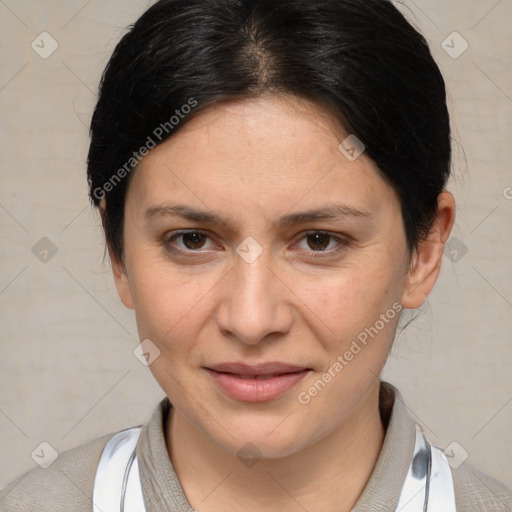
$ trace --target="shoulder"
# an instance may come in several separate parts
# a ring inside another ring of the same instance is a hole
[[[77,447],[61,453],[52,465],[46,469],[38,467],[27,472],[16,479],[0,492],[0,512],[62,512],[72,510],[76,512],[90,512],[92,508],[92,495],[96,470],[103,449],[108,441],[115,434],[108,434]]]
[[[452,469],[452,472],[458,512],[490,511],[497,512],[504,512],[512,510],[512,491],[500,482],[473,467],[469,463],[465,463],[456,469]]]

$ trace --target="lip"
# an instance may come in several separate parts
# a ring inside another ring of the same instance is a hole
[[[235,400],[246,402],[263,402],[272,400],[280,396],[293,387],[309,373],[312,369],[278,362],[271,362],[254,365],[248,365],[241,363],[223,363],[210,366],[205,368],[224,394]]]

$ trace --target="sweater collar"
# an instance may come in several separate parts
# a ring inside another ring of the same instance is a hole
[[[382,421],[386,431],[382,448],[372,473],[352,512],[387,512],[395,510],[399,500],[400,493],[408,471],[414,449],[415,437],[415,425],[408,413],[402,397],[398,390],[390,384],[382,381],[380,387],[379,405]],[[165,439],[165,425],[169,411],[172,406],[168,398],[164,398],[157,406],[148,424],[143,427],[137,449],[142,487],[148,509],[157,512],[190,512],[192,508],[187,499],[169,457]]]

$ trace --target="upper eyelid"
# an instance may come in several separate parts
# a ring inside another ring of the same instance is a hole
[[[307,230],[301,233],[301,237],[297,239],[295,243],[303,239],[308,236],[315,234],[323,234],[329,236],[337,241],[341,244],[345,244],[349,242],[348,237],[340,234],[335,234],[328,231],[322,230]],[[180,230],[172,233],[165,237],[168,244],[171,240],[190,233],[200,233],[205,235],[213,242],[215,241],[208,231],[203,230],[199,229],[194,229],[192,228],[188,230]],[[202,250],[178,249],[184,252],[198,253]],[[328,251],[315,251],[319,253],[324,252],[330,252]]]
[[[168,244],[175,239],[178,239],[183,236],[187,234],[194,233],[199,233],[204,235],[214,243],[213,237],[206,231],[198,229],[191,229],[189,230],[181,230],[174,232],[168,234],[163,237],[163,242]],[[200,250],[196,251],[190,250],[179,249],[185,252],[200,252]]]

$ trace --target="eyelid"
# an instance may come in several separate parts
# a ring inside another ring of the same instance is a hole
[[[307,250],[302,252],[306,252],[311,255],[315,258],[327,257],[331,257],[339,252],[344,248],[349,245],[350,241],[348,237],[340,234],[335,234],[328,231],[320,230],[309,230],[302,233],[297,243],[301,241],[311,235],[320,234],[328,236],[331,240],[335,240],[337,242],[337,246],[333,249],[320,251]]]
[[[180,252],[184,254],[200,254],[207,251],[202,249],[196,250],[184,249],[173,247],[171,244],[172,241],[179,238],[184,235],[194,233],[198,233],[204,235],[209,241],[213,242],[212,236],[206,231],[199,229],[192,229],[174,231],[166,234],[162,239],[161,243],[168,248],[176,252]]]
[[[318,230],[308,230],[300,233],[299,236],[294,245],[311,235],[319,234],[326,235],[337,242],[337,247],[333,249],[320,251],[306,250],[301,250],[302,253],[306,253],[314,258],[329,257],[334,255],[351,243],[348,237],[338,234],[334,234],[328,231],[316,229]],[[192,228],[187,230],[180,230],[166,234],[163,238],[161,243],[170,251],[187,255],[199,255],[210,251],[200,249],[196,250],[176,248],[171,245],[171,242],[175,239],[187,234],[194,233],[198,233],[206,236],[209,240],[213,242],[212,236],[205,230]]]

